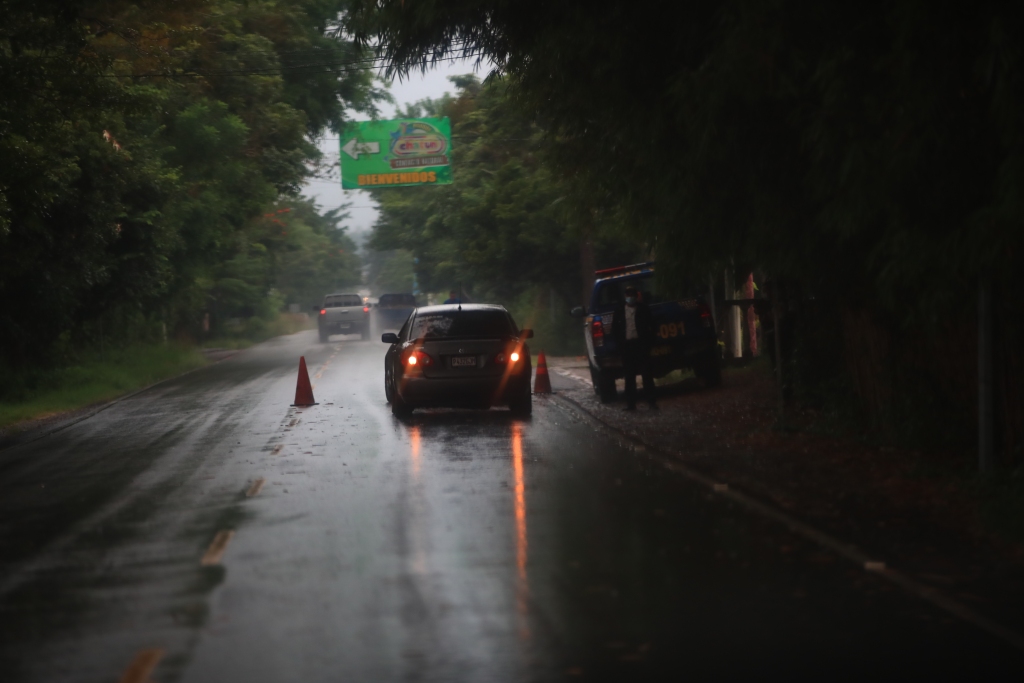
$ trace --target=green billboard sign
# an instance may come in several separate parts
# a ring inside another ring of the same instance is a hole
[[[386,186],[438,185],[451,183],[451,132],[449,118],[411,118],[398,120],[355,122],[349,126],[340,141],[342,185],[343,189],[369,189]]]

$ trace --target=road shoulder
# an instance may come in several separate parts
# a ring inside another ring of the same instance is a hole
[[[548,360],[559,397],[614,431],[637,442],[670,465],[678,464],[696,475],[794,519],[908,579],[923,590],[959,603],[980,616],[1018,633],[1024,633],[1024,546],[989,531],[982,522],[978,502],[958,481],[931,473],[926,466],[935,455],[880,448],[865,441],[796,431],[783,433],[775,429],[775,389],[770,375],[758,366],[727,371],[721,388],[707,389],[695,378],[659,390],[659,411],[652,411],[642,404],[636,412],[624,412],[622,401],[603,405],[594,394],[585,360],[556,357]]]

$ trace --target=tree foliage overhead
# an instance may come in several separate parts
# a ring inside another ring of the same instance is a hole
[[[877,390],[861,391],[871,410],[897,424],[895,405],[919,401],[934,424],[945,426],[933,398],[952,376],[965,379],[946,395],[956,395],[956,424],[972,424],[973,315],[978,278],[993,278],[998,293],[1013,291],[1024,245],[1024,55],[1021,48],[1024,8],[1019,3],[979,2],[966,7],[911,1],[836,4],[790,0],[768,3],[745,0],[676,3],[563,0],[465,0],[424,3],[395,0],[354,0],[350,26],[363,43],[377,45],[398,73],[453,56],[475,55],[494,63],[522,107],[542,122],[561,171],[578,179],[586,194],[608,201],[643,238],[655,244],[662,273],[746,265],[831,303],[831,327],[805,335],[819,349],[841,349],[831,367],[869,375]],[[1000,390],[1009,451],[1024,441],[1024,383],[1019,299],[1006,295],[999,304],[1002,364],[1009,372]],[[852,359],[874,336],[884,350],[858,371]]]
[[[473,74],[451,77],[457,95],[410,104],[399,116],[449,116],[453,125],[453,184],[439,187],[382,188],[374,191],[382,211],[369,246],[376,249],[407,249],[415,255],[419,286],[423,291],[445,292],[458,287],[509,302],[533,287],[555,290],[565,302],[580,302],[582,244],[587,240],[595,246],[599,256],[611,263],[636,257],[643,251],[637,241],[613,232],[611,219],[596,220],[591,209],[577,214],[572,180],[554,171],[545,156],[545,131],[508,97],[506,86],[498,80],[482,84]]]
[[[181,0],[175,2],[104,0],[0,0],[0,86],[6,94],[0,102],[0,363],[45,355],[57,338],[84,334],[101,319],[150,319],[189,333],[208,312],[214,320],[265,313],[279,298],[307,297],[325,282],[358,280],[358,265],[337,216],[317,217],[309,204],[292,199],[319,153],[309,137],[344,126],[346,108],[371,112],[384,94],[376,89],[363,50],[342,36],[339,19],[346,6],[344,0]],[[293,229],[280,231],[266,214],[291,207],[291,213],[272,220],[291,221]]]

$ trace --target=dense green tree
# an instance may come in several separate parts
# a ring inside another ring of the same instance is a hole
[[[309,137],[344,126],[346,108],[371,112],[385,94],[376,88],[363,51],[343,35],[339,23],[345,0],[181,0],[177,2],[102,0],[0,0],[0,86],[6,94],[0,102],[0,365],[50,357],[55,340],[77,335],[85,340],[99,330],[156,321],[192,334],[207,312],[215,324],[225,318],[269,313],[283,296],[307,297],[324,283],[359,278],[354,249],[338,226],[337,215],[318,219],[309,205],[291,201],[319,154]],[[288,240],[268,237],[266,214],[291,204],[294,221]]]
[[[974,312],[978,278],[993,278],[997,291],[1010,292],[1022,259],[1024,66],[1020,47],[1024,9],[1012,3],[979,2],[967,8],[909,1],[861,4],[731,1],[675,3],[670,11],[660,2],[481,0],[427,3],[355,0],[351,26],[363,41],[377,44],[398,72],[454,55],[477,55],[493,61],[523,108],[542,120],[561,168],[622,212],[625,225],[656,246],[662,272],[685,274],[736,264],[789,283],[802,301],[829,301],[827,309],[809,303],[797,343],[797,368],[806,388],[851,386],[876,422],[896,430],[916,421],[941,439],[970,433],[973,420]],[[1024,377],[1019,349],[1024,338],[1018,297],[1005,296],[999,304],[1001,366],[1009,373],[1001,388],[1006,453],[1014,452],[1023,437]]]
[[[423,291],[444,292],[459,285],[475,295],[512,301],[534,287],[555,290],[563,302],[581,303],[581,250],[586,239],[595,242],[599,258],[614,263],[639,256],[644,250],[636,239],[619,236],[594,217],[592,205],[583,216],[577,212],[573,183],[551,169],[545,158],[544,132],[537,122],[517,108],[500,80],[482,84],[473,74],[451,78],[457,89],[456,96],[410,104],[401,114],[450,116],[453,128],[453,182],[450,186],[379,189],[374,192],[381,205],[381,215],[369,244],[375,249],[409,249],[417,259],[418,282]]]

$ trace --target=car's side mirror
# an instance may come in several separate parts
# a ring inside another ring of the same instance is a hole
[[[534,329],[524,329],[520,331],[520,337],[522,338],[529,339],[534,337]]]
[[[398,334],[391,332],[381,334],[381,341],[384,343],[394,344],[399,342]]]
[[[583,317],[587,314],[586,307],[582,306],[577,306],[570,310],[570,315],[573,317]]]

